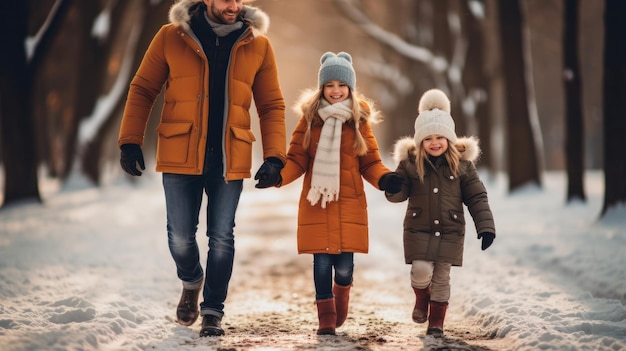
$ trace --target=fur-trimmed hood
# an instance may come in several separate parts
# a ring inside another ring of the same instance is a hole
[[[181,27],[188,32],[192,32],[189,23],[191,17],[190,10],[203,2],[202,0],[180,0],[171,6],[169,13],[169,21],[173,24]],[[253,31],[259,34],[264,35],[268,32],[270,21],[269,16],[259,8],[250,6],[244,5],[240,15],[244,18],[244,21],[249,24]]]
[[[477,161],[481,153],[478,138],[473,136],[471,137],[464,137],[458,138],[456,144],[448,144],[452,147],[456,147],[461,153],[461,160],[466,160],[473,163]],[[396,142],[394,146],[393,159],[396,163],[407,160],[415,161],[417,153],[417,146],[413,137],[404,137]]]

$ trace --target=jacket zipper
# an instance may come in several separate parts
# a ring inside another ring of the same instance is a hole
[[[200,93],[198,97],[197,102],[199,106],[200,115],[198,119],[198,131],[199,135],[198,142],[196,149],[197,151],[202,141],[202,131],[204,130],[203,125],[203,109],[206,92],[206,85],[202,79]],[[205,58],[205,64],[204,71],[202,76],[206,76],[207,74],[208,59],[204,53],[204,51],[198,40],[197,40],[192,36],[190,37],[195,39],[193,40],[199,45],[199,49],[196,50],[199,56]],[[200,152],[196,152],[196,170],[202,174],[204,167],[204,161],[200,159]]]
[[[237,49],[242,39],[252,30],[249,28],[240,35],[240,36],[235,42],[232,47],[230,52],[227,69],[225,85],[225,101],[224,115],[222,129],[222,147],[223,177],[226,183],[228,183],[227,177],[228,169],[229,169],[228,160],[226,156],[226,127],[228,123],[228,119],[229,111],[228,107],[229,95],[229,86],[231,66],[233,56],[233,52]],[[218,43],[216,40],[216,46]]]

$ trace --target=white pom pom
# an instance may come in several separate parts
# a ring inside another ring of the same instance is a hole
[[[442,91],[438,89],[430,89],[424,93],[420,99],[418,107],[418,113],[434,109],[438,109],[450,113],[450,102],[446,94]]]

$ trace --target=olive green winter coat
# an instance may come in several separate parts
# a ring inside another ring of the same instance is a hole
[[[462,153],[458,176],[454,176],[444,157],[440,157],[434,165],[428,160],[420,161],[426,163],[424,180],[423,184],[419,179],[416,167],[416,154],[417,148],[413,138],[406,138],[398,141],[394,148],[394,159],[398,164],[396,171],[405,178],[402,191],[396,194],[386,194],[387,199],[392,202],[401,202],[409,199],[404,222],[404,231],[403,235],[405,262],[410,265],[414,260],[421,260],[450,263],[455,266],[462,266],[466,223],[463,204],[465,204],[474,221],[477,233],[489,232],[496,234],[495,225],[488,201],[486,190],[478,175],[474,162],[480,153],[477,140],[473,138],[459,138],[456,144],[449,147],[457,147]]]

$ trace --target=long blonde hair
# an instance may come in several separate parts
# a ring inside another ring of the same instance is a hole
[[[353,118],[345,123],[353,124],[356,132],[354,147],[355,153],[360,156],[365,155],[368,150],[367,144],[359,129],[360,123],[363,122],[378,123],[381,119],[381,114],[372,101],[368,99],[359,92],[355,90],[350,90],[351,104],[352,114]],[[303,147],[307,149],[310,143],[312,125],[323,125],[323,121],[318,113],[323,98],[323,86],[317,89],[309,89],[304,91],[293,108],[307,121],[308,127],[304,137]]]
[[[448,139],[448,146],[447,150],[443,154],[446,159],[451,171],[452,175],[458,176],[461,156],[461,152],[457,149],[456,145],[452,144]],[[416,160],[416,167],[418,176],[421,182],[424,183],[425,168],[425,164],[428,160],[428,154],[422,146],[423,140],[417,145]]]

